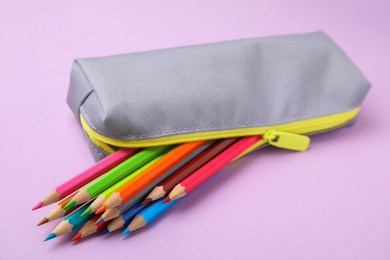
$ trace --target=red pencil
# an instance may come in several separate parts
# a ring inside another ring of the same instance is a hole
[[[87,221],[77,234],[71,239],[71,243],[72,242],[76,241],[82,238],[93,234],[99,232],[104,228],[107,226],[108,222],[103,222],[99,224],[94,223],[99,219],[100,215],[96,215],[91,218],[91,219]]]
[[[214,158],[180,183],[174,188],[164,201],[165,202],[179,198],[186,195],[222,168],[231,161],[233,160],[243,152],[262,138],[259,136],[242,137],[236,142]]]
[[[187,163],[176,171],[173,174],[166,178],[154,187],[154,188],[148,195],[141,205],[143,205],[164,197],[167,194],[178,184],[189,176],[217,155],[223,151],[232,144],[240,138],[230,138],[228,139],[224,139],[218,140],[205,150],[192,159]]]

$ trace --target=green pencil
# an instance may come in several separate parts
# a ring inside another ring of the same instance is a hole
[[[123,185],[151,166],[152,165],[162,157],[162,155],[159,156],[143,166],[132,173],[107,189],[98,195],[97,197],[87,209],[82,214],[82,216],[89,213],[94,212],[100,207],[111,194],[113,192],[119,187]]]
[[[138,169],[158,156],[163,154],[167,152],[172,146],[161,146],[157,147],[147,148],[139,152],[106,173],[88,184],[79,190],[75,196],[63,209],[67,209],[71,207],[88,201],[127,176]]]

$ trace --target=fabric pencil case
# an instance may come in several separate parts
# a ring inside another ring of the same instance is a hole
[[[81,125],[88,138],[95,160],[99,160],[120,147],[146,147],[173,144],[198,140],[204,140],[253,135],[263,135],[262,139],[239,156],[267,144],[283,148],[301,151],[306,150],[310,141],[307,135],[329,131],[349,124],[353,122],[370,87],[369,83],[358,69],[327,35],[321,32],[315,33],[248,39],[104,57],[76,59],[73,64],[67,102]]]

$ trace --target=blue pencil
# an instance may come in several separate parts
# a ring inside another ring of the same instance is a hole
[[[46,241],[54,238],[61,235],[68,233],[77,229],[78,228],[87,221],[94,215],[94,213],[90,213],[83,216],[80,215],[87,209],[87,207],[92,203],[90,202],[84,205],[71,214],[64,218],[54,230],[48,235],[44,241]]]
[[[176,200],[170,201],[166,203],[163,203],[164,199],[164,198],[154,202],[149,205],[144,209],[138,213],[130,223],[127,228],[123,231],[122,235],[129,234],[127,233],[132,232],[148,224],[151,222],[162,213],[176,202]]]
[[[148,205],[147,204],[140,206],[142,205],[140,205],[142,201],[139,201],[138,203],[129,209],[119,216],[112,220],[104,230],[102,230],[100,234],[102,235],[107,233],[112,232],[125,226],[128,225],[135,215]]]

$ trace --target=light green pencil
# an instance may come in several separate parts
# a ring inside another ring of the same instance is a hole
[[[140,168],[112,186],[100,193],[92,203],[82,214],[82,216],[83,216],[92,212],[95,212],[116,189],[135,177],[148,168],[152,165],[162,157],[162,155],[159,156]]]
[[[161,146],[157,147],[147,148],[139,152],[106,173],[88,184],[79,190],[75,196],[63,209],[67,209],[71,207],[88,201],[100,194],[102,192],[129,175],[147,163],[159,156],[164,154],[172,148],[172,146]]]

